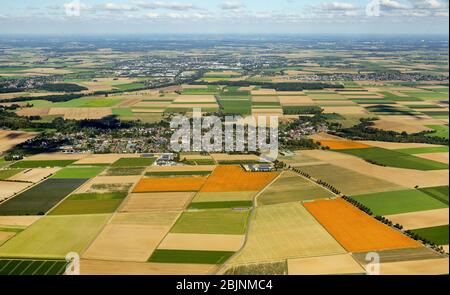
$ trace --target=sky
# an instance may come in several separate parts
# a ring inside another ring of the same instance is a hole
[[[422,34],[448,34],[449,16],[449,0],[343,0],[339,1],[323,0],[151,0],[0,0],[0,34],[64,34],[68,35],[97,34],[165,34],[169,33],[188,34]]]

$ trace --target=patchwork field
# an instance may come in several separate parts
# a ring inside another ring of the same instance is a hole
[[[119,211],[122,212],[132,212],[136,213],[140,212],[163,211],[182,211],[187,205],[193,197],[194,193],[186,192],[174,192],[170,193],[134,193],[129,195],[124,203],[121,207]]]
[[[70,252],[82,253],[97,235],[110,217],[110,215],[86,215],[56,216],[45,216],[0,247],[0,257],[27,257],[50,258],[64,258]]]
[[[323,165],[305,166],[299,167],[300,170],[309,174],[314,178],[324,181],[332,185],[347,195],[352,195],[377,191],[387,191],[397,189],[399,188],[399,186],[388,181],[373,177],[357,172],[337,166],[328,164]],[[356,178],[359,181],[355,181]]]
[[[409,238],[372,218],[342,199],[318,201],[303,204],[307,209],[327,230],[340,244],[344,246],[347,251],[352,252],[377,251],[382,250],[421,247],[419,243]]]
[[[254,263],[279,261],[283,259],[319,256],[325,255],[342,254],[346,252],[333,238],[307,211],[300,203],[291,203],[287,204],[283,204],[258,207],[252,216],[246,243],[244,247],[228,264],[235,265]]]
[[[201,192],[225,192],[248,191],[258,191],[262,189],[278,176],[278,174],[273,172],[247,172],[238,166],[218,166],[207,180],[201,189]]]
[[[443,209],[439,209],[423,211],[407,213],[390,215],[385,216],[394,223],[397,223],[402,225],[404,229],[408,230],[421,228],[438,226],[445,225],[449,225],[449,211],[448,207]]]
[[[133,190],[133,193],[160,192],[181,192],[179,191],[188,192],[194,192],[200,190],[207,179],[206,177],[173,177],[169,178],[147,178],[141,179]]]
[[[353,196],[353,198],[371,209],[375,215],[388,215],[437,209],[448,208],[448,205],[441,202],[418,190],[400,190],[402,191],[397,191],[377,193],[357,196]]]
[[[179,212],[157,212],[153,213],[122,213],[116,214],[108,225],[107,225],[85,252],[82,258],[91,259],[122,261],[128,261],[145,262],[169,230],[179,215]]]
[[[245,239],[245,235],[229,235],[207,234],[191,234],[169,233],[164,239],[158,247],[159,249],[176,250],[180,249],[189,250],[214,251],[225,251],[234,252],[239,250],[243,246]]]
[[[189,211],[184,212],[174,225],[170,232],[173,233],[209,234],[220,234],[241,235],[245,233],[247,227],[248,217],[250,212],[246,210],[216,209],[209,209],[211,210]]]
[[[283,172],[281,176],[260,195],[257,197],[258,205],[269,205],[274,204],[308,200],[326,198],[330,198],[334,196],[331,192],[293,172]]]
[[[0,275],[62,275],[66,270],[67,261],[62,260],[42,260],[28,259],[24,260],[18,259],[0,259]]]
[[[70,215],[93,214],[98,214],[111,213],[115,212],[122,202],[126,195],[125,193],[114,193],[98,194],[93,193],[89,194],[74,194],[70,196],[61,203],[47,215]]]
[[[342,255],[321,256],[308,258],[288,259],[288,269],[289,275],[338,275],[361,274],[365,274],[365,270],[348,254],[340,254]]]
[[[86,179],[48,179],[41,183],[22,193],[0,205],[0,215],[43,215],[54,206],[86,181]]]
[[[2,201],[14,196],[18,193],[29,187],[32,184],[28,183],[11,182],[1,181],[0,181],[0,201]],[[1,204],[0,207],[1,209]]]

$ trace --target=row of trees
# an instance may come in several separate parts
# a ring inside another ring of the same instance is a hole
[[[366,119],[361,119],[361,123],[352,127],[342,129],[337,126],[329,133],[345,138],[355,140],[362,140],[379,141],[390,142],[413,143],[422,143],[442,145],[449,145],[449,139],[434,136],[430,136],[430,132],[422,132],[413,134],[409,134],[406,132],[401,133],[393,131],[389,131],[373,128],[374,124],[375,118],[370,118]]]
[[[211,85],[223,85],[233,87],[238,87],[259,86],[265,88],[274,89],[278,91],[292,91],[315,90],[321,90],[329,88],[346,88],[341,84],[336,84],[317,82],[284,82],[278,83],[274,82],[254,81],[249,81],[243,80],[241,81],[214,81],[210,82],[198,81],[192,82],[191,85],[202,85],[206,84]]]

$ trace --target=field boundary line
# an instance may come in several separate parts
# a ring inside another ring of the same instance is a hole
[[[253,206],[250,210],[250,214],[248,215],[247,222],[247,229],[245,233],[245,237],[244,242],[240,249],[239,249],[220,266],[217,271],[216,274],[220,274],[225,271],[226,267],[230,266],[226,263],[231,260],[236,256],[242,252],[242,251],[245,247],[248,241],[249,236],[251,228],[251,221],[255,214],[256,214],[257,204],[257,197],[262,193],[276,181],[285,171],[283,171],[273,180],[254,196],[253,201]]]

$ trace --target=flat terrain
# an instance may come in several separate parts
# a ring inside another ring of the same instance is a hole
[[[0,257],[28,257],[51,258],[64,258],[70,252],[82,253],[97,235],[110,217],[110,215],[85,215],[81,216],[73,215],[71,216],[47,216],[42,218],[27,229],[16,236],[0,247]]]
[[[133,190],[134,193],[162,192],[182,192],[180,191],[189,192],[195,192],[200,190],[207,179],[206,177],[173,177],[171,178],[145,178],[140,180]]]
[[[342,199],[336,199],[336,200],[316,201],[304,204],[308,210],[339,242],[347,251],[352,252],[377,251],[382,250],[421,247],[419,243],[409,238],[387,226],[377,221],[351,205]]]
[[[81,185],[87,180],[85,179],[48,179],[41,183],[22,193],[0,205],[0,215],[37,215],[45,213]]]
[[[323,256],[307,258],[288,259],[288,269],[289,275],[338,275],[361,274],[365,274],[365,270],[348,254],[340,254],[342,255]]]
[[[247,226],[249,211],[244,210],[220,209],[210,209],[212,210],[190,211],[184,212],[173,227],[170,232],[175,233],[209,234],[223,234],[240,235],[245,233]]]
[[[310,181],[293,172],[283,172],[283,174],[260,195],[258,197],[258,205],[269,205],[274,204],[308,200],[324,198],[329,198],[334,196],[332,193]]]
[[[287,204],[283,204],[258,207],[252,216],[247,241],[244,247],[229,263],[232,264],[244,264],[260,262],[267,262],[278,261],[284,259],[319,256],[324,255],[342,254],[346,252],[334,239],[314,218],[300,203],[291,203]]]
[[[375,215],[388,215],[437,209],[448,208],[448,205],[441,202],[418,190],[403,190],[401,191],[397,191],[377,193],[357,196],[353,196],[354,199],[368,207],[373,211]]]

